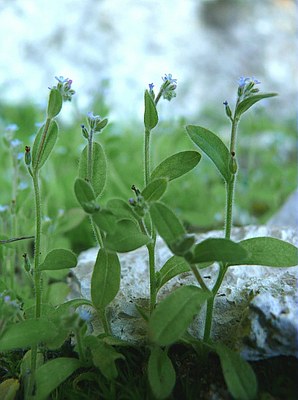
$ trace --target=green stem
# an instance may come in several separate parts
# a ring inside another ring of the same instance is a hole
[[[41,273],[39,270],[40,261],[41,241],[41,204],[39,184],[38,170],[34,170],[33,173],[30,169],[30,175],[32,176],[34,189],[35,203],[35,232],[34,255],[34,264],[33,275],[35,294],[35,317],[36,319],[40,318],[41,314]],[[31,370],[29,386],[29,394],[31,394],[34,386],[35,374],[36,370],[37,354],[38,349],[37,345],[33,345],[31,349]]]
[[[93,133],[94,133],[93,129],[90,129],[90,135],[88,139],[88,151],[87,168],[87,172],[88,176],[87,177],[89,182],[92,183],[93,168]]]
[[[40,261],[41,243],[41,201],[40,196],[39,181],[38,172],[39,171],[35,170],[32,175],[34,188],[35,204],[35,233],[34,256],[34,267],[33,274],[35,289],[35,317],[38,319],[41,315],[41,273],[39,270]]]
[[[99,318],[103,325],[103,327],[105,334],[110,335],[111,335],[111,331],[106,315],[106,309],[100,310],[102,309],[97,309],[97,311]]]
[[[155,239],[153,242],[147,245],[149,260],[149,268],[150,288],[150,314],[152,313],[155,307],[157,295],[156,281],[155,272]]]
[[[145,186],[147,186],[149,182],[150,178],[150,130],[145,129],[147,130],[145,130],[144,155],[144,174],[145,172],[144,178]]]
[[[92,229],[98,245],[101,248],[103,248],[103,239],[101,233],[94,222],[93,219],[92,215],[90,215],[89,218]]]
[[[208,291],[210,291],[209,290],[202,277],[200,273],[195,264],[188,263],[196,279],[203,290]]]
[[[225,227],[225,237],[226,239],[230,239],[232,226],[233,216],[233,204],[235,185],[235,175],[233,175],[231,179],[231,181],[226,184],[226,206]]]
[[[210,338],[212,326],[212,321],[214,305],[215,298],[221,285],[226,273],[227,269],[227,265],[222,263],[221,262],[218,276],[215,284],[212,290],[213,296],[207,300],[207,305],[205,321],[204,334],[204,341],[208,342]],[[236,174],[233,174],[230,181],[226,185],[226,204],[225,227],[225,238],[230,240],[232,227],[233,219],[233,204],[236,178]],[[236,152],[237,126],[238,128],[239,119],[234,116],[232,120],[231,136],[230,145],[230,152],[233,158]]]
[[[225,275],[227,269],[226,265],[221,263],[220,266],[219,273],[216,281],[212,289],[212,297],[210,297],[207,301],[207,306],[205,320],[204,334],[203,338],[207,343],[210,339],[210,338],[212,327],[214,304],[215,298],[221,285]]]

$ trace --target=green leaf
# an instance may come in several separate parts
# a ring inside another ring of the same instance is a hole
[[[56,270],[72,268],[76,267],[77,263],[77,257],[72,251],[64,249],[54,249],[47,254],[44,261],[43,262],[38,269],[43,270]]]
[[[133,210],[129,204],[125,201],[124,200],[115,198],[116,199],[110,199],[107,203],[106,205],[108,209],[112,211],[113,214],[120,219],[131,219],[137,222],[140,218]]]
[[[192,262],[195,263],[201,263],[214,261],[231,262],[241,262],[246,259],[247,259],[248,253],[241,245],[232,241],[228,239],[220,238],[210,238],[201,242],[195,246],[194,251]]]
[[[233,351],[226,346],[220,343],[213,346],[219,356],[225,380],[229,391],[234,399],[239,400],[252,400],[256,399],[258,390],[257,380],[253,370],[247,361],[241,358],[239,354]]]
[[[107,163],[105,153],[101,145],[97,142],[93,142],[92,151],[92,170],[91,185],[94,191],[96,198],[101,194],[104,188],[106,183],[107,169]],[[87,180],[88,178],[87,157],[88,159],[88,145],[86,145],[81,154],[79,165],[79,177],[83,179],[83,180]]]
[[[9,379],[4,380],[0,385],[0,398],[3,400],[14,400],[16,397],[16,395],[20,387],[20,383],[18,379],[9,378]]]
[[[149,90],[146,90],[144,96],[145,109],[144,114],[144,125],[146,130],[150,131],[157,125],[158,121],[158,115],[156,107],[154,102],[148,91]]]
[[[46,134],[44,141],[43,140],[44,129],[48,126],[45,124],[40,128],[35,138],[32,151],[32,164],[33,168],[41,168],[48,158],[56,142],[58,135],[58,126],[55,120],[52,120],[49,125]]]
[[[85,181],[84,179],[78,178],[75,181],[74,189],[76,197],[81,206],[84,210],[87,213],[91,213],[91,214],[99,210],[99,206],[96,204],[95,199],[95,194],[92,187],[89,182]]]
[[[97,256],[92,275],[91,282],[91,298],[93,303],[96,308],[102,310],[114,299],[117,294],[119,290],[120,284],[120,278],[121,270],[119,260],[117,254],[108,252],[103,249],[100,249]]]
[[[243,100],[238,104],[235,115],[238,118],[246,111],[251,107],[257,102],[265,98],[273,97],[279,95],[276,93],[263,93],[259,94],[253,95]]]
[[[160,163],[153,171],[151,175],[151,180],[162,177],[166,178],[170,181],[179,177],[185,174],[191,170],[197,165],[201,158],[201,154],[196,151],[184,151],[175,154],[167,158]]]
[[[170,280],[176,276],[183,273],[191,271],[189,265],[185,260],[184,258],[176,256],[172,256],[163,266],[158,273],[159,279],[158,290],[163,286]]]
[[[162,203],[156,202],[150,205],[150,214],[154,224],[160,236],[164,239],[168,246],[172,246],[170,245],[177,240],[186,233],[186,232],[182,224],[178,218],[173,212],[172,210]]]
[[[269,237],[257,237],[255,238],[247,239],[240,242],[239,243],[249,254],[248,258],[247,258],[240,263],[233,264],[229,263],[231,265],[258,265],[274,267],[290,267],[298,265],[298,249],[293,245],[289,243],[275,238]]]
[[[165,178],[157,178],[159,179],[155,179],[148,184],[143,190],[141,194],[144,198],[145,201],[150,202],[155,201],[160,199],[165,192],[167,188],[167,179]]]
[[[175,370],[170,359],[165,351],[158,347],[154,347],[151,351],[148,363],[148,378],[152,391],[154,395],[157,399],[163,399],[168,398],[172,391],[174,387],[176,379],[176,375]]]
[[[210,131],[202,127],[198,126],[188,125],[186,128],[188,134],[194,143],[211,159],[226,182],[229,182],[232,176],[229,170],[229,164],[231,157],[228,149],[222,141],[217,135]]]
[[[98,338],[94,336],[87,336],[84,340],[85,345],[90,348],[92,356],[93,363],[109,381],[116,379],[118,375],[118,373],[115,362],[118,359],[126,359],[123,355],[115,350],[112,346],[104,342]]]
[[[177,289],[165,298],[162,302],[158,304],[156,308],[153,312],[149,321],[149,337],[153,342],[162,346],[166,346],[171,344],[178,340],[184,333],[194,317],[199,311],[204,302],[210,297],[210,293],[202,290],[195,286],[184,286]]]
[[[93,214],[92,215],[92,219],[99,228],[104,231],[109,233],[113,233],[115,231],[116,227],[117,217],[108,209],[101,209]]]
[[[21,348],[23,349],[31,346],[36,345],[42,342],[46,342],[58,333],[57,329],[53,323],[47,320],[43,319],[32,319],[28,320],[25,320],[8,326],[5,330],[0,339],[0,351],[6,351]]]
[[[33,400],[46,400],[52,391],[58,387],[62,383],[80,367],[80,361],[74,358],[61,357],[49,361],[45,364],[38,368],[36,372],[36,394],[33,398]]]
[[[56,89],[51,89],[49,97],[48,105],[47,110],[47,117],[51,119],[58,115],[60,113],[62,106],[62,104],[63,102],[61,93]]]
[[[140,230],[132,220],[124,219],[117,222],[115,232],[107,234],[105,242],[106,247],[110,250],[118,252],[129,252],[149,243],[151,240],[148,236],[140,232]]]

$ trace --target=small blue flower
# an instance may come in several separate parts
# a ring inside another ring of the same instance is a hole
[[[149,91],[153,91],[154,85],[155,84],[151,83],[149,85]]]
[[[10,132],[14,132],[18,130],[19,129],[18,125],[14,124],[10,124],[6,126],[5,130]]]
[[[223,105],[228,106],[228,101],[227,100],[223,102]]]
[[[251,80],[252,80],[254,84],[260,84],[261,82],[257,79],[254,77],[252,77]]]
[[[14,140],[11,140],[10,144],[12,145],[10,146],[14,148],[20,145],[21,144],[23,143],[21,141],[17,139],[13,139]]]
[[[238,81],[239,87],[244,87],[250,80],[251,79],[247,77],[245,78],[242,76],[241,76]]]
[[[79,315],[81,319],[87,322],[89,322],[92,318],[91,312],[88,310],[84,309],[80,309],[79,311]]]
[[[172,84],[177,84],[177,79],[173,79],[172,76],[172,74],[168,73],[170,74],[165,74],[164,78],[163,76],[162,79],[165,82],[170,82]]]

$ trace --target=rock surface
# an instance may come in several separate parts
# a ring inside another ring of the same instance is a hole
[[[215,340],[221,340],[237,347],[247,360],[256,360],[279,355],[293,355],[298,357],[298,339],[297,330],[298,322],[296,285],[298,273],[298,267],[288,268],[274,268],[255,266],[237,266],[229,268],[216,299],[212,335]],[[149,283],[147,260],[147,251],[145,247],[126,254],[120,254],[121,270],[121,286],[118,294],[108,309],[113,334],[126,340],[134,342],[143,341],[146,330],[146,325],[138,313],[135,304],[142,305],[146,304],[149,296]],[[272,236],[289,242],[297,246],[298,242],[297,233],[293,229],[282,230],[277,228],[261,226],[250,226],[242,228],[235,228],[232,233],[232,239],[238,241],[247,238],[261,236]],[[73,271],[81,287],[81,295],[90,299],[90,283],[92,271],[97,252],[95,247],[79,255],[78,266]],[[186,273],[168,282],[159,293],[159,300],[174,289],[185,284],[195,284],[195,280],[190,273]],[[159,270],[171,254],[160,238],[157,242],[156,263]],[[188,329],[193,334],[200,338],[203,330],[204,309]],[[215,265],[203,270],[203,275],[207,284],[211,287],[217,276],[217,266]],[[212,231],[198,236],[196,240],[200,241],[210,237],[222,237],[222,231]],[[100,321],[94,320],[93,324],[96,331],[101,331]]]

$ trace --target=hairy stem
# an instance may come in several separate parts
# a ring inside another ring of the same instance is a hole
[[[150,178],[150,131],[146,129],[145,132],[144,152],[144,180],[145,186],[147,186],[149,182]]]

